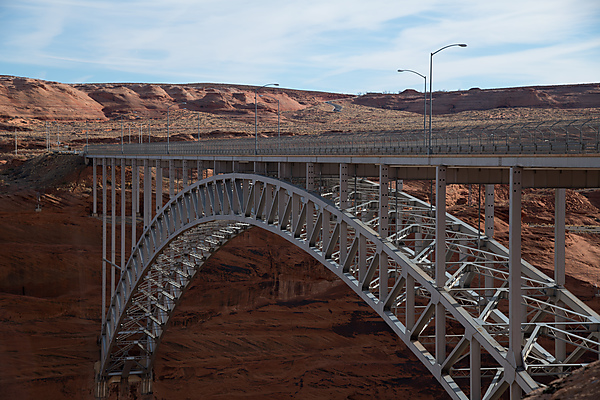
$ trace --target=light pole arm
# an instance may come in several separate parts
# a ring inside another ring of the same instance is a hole
[[[461,43],[455,43],[457,44],[453,44],[447,45],[439,49],[434,52],[431,53],[431,57],[432,56],[443,50],[447,48],[456,46],[461,47],[467,47],[467,44]]]
[[[399,69],[398,72],[410,72],[419,76],[423,78],[424,80],[424,110],[423,121],[424,141],[424,145],[427,146],[426,122],[427,112],[427,77],[416,71],[408,69]]]
[[[413,70],[407,69],[399,69],[398,72],[410,72],[415,74],[425,79],[426,79],[426,76],[421,74],[418,72]]]

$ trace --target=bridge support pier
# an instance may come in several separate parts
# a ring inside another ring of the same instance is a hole
[[[379,170],[379,208],[378,212],[379,222],[379,234],[381,238],[387,238],[389,230],[389,170],[387,165],[381,164]],[[384,301],[387,296],[389,275],[388,272],[388,257],[383,253],[381,248],[378,248],[379,256],[379,295],[380,301]]]
[[[125,270],[126,260],[126,160],[122,157],[120,166],[121,172],[120,184],[121,198],[121,242],[120,246],[121,258],[121,270]]]
[[[310,162],[306,163],[306,189],[310,192],[314,191],[315,189],[314,183],[315,173],[315,167],[314,163]]]
[[[560,188],[555,190],[555,233],[554,256],[554,279],[557,286],[563,288],[565,284],[565,227],[566,197],[566,189]],[[566,358],[566,337],[564,333],[557,332],[555,342],[555,356],[558,362],[563,362]],[[564,317],[564,311],[560,310],[555,318],[556,323],[562,323],[566,321]],[[561,301],[557,305],[561,306]]]
[[[522,198],[522,168],[518,167],[511,167],[510,172],[509,224],[509,347],[507,357],[509,363],[518,371],[523,368],[522,347],[522,337],[521,325],[524,316],[522,304],[521,271],[521,220]],[[510,400],[516,400],[521,399],[522,393],[521,388],[515,380],[507,382],[510,384]]]
[[[481,400],[481,346],[475,337],[472,337],[470,343],[470,400]]]
[[[142,378],[141,383],[141,395],[145,395],[152,394],[153,392],[153,387],[152,383],[153,379],[152,374],[151,372],[149,375]]]
[[[183,187],[186,187],[188,184],[188,175],[187,160],[183,159],[185,160],[182,160],[182,183]],[[219,173],[216,170],[217,169],[217,165],[215,165],[215,169],[215,173]]]
[[[115,284],[116,276],[116,271],[115,267],[116,261],[116,197],[116,159],[112,158],[111,161],[111,299],[114,294],[116,283]]]
[[[340,209],[344,210],[348,208],[348,164],[342,163],[340,164],[339,189]]]
[[[144,197],[144,207],[143,211],[144,229],[148,228],[151,218],[151,202],[152,188],[151,184],[152,180],[151,168],[149,164],[149,160],[144,160],[144,187],[143,191]]]
[[[93,201],[92,212],[92,216],[96,217],[97,215],[97,158],[94,158],[93,161]]]
[[[131,229],[131,250],[132,254],[136,244],[136,232],[137,218],[136,209],[137,211],[138,191],[139,187],[137,184],[137,173],[136,175],[137,167],[137,160],[133,159],[131,169],[132,178],[131,191],[131,216],[132,220]]]
[[[485,234],[488,239],[493,239],[494,235],[494,206],[495,188],[493,184],[486,184],[485,187]]]
[[[102,161],[102,232],[102,318],[103,326],[106,321],[106,271],[107,249],[107,170],[106,166],[107,160],[105,157]]]
[[[489,239],[493,239],[494,235],[494,200],[495,194],[494,192],[495,188],[493,184],[485,185],[485,236]],[[492,274],[490,271],[486,271],[484,281],[486,289],[485,294],[486,298],[489,299],[494,295],[494,279]],[[478,246],[482,246],[479,243]],[[489,254],[487,257],[490,258]]]
[[[437,287],[441,289],[445,285],[446,279],[446,182],[446,175],[447,171],[445,166],[436,166],[436,191],[435,252],[435,282]],[[446,357],[446,319],[444,306],[438,302],[435,311],[435,353],[436,361],[441,365]]]
[[[135,215],[136,217],[140,216],[140,174],[139,169],[140,165],[138,164],[137,160],[133,160],[132,162],[134,166],[135,171],[133,171],[135,188]]]
[[[158,213],[163,204],[162,195],[163,172],[162,163],[161,165],[161,160],[157,160],[156,163],[156,203],[155,212]]]
[[[176,196],[175,195],[174,185],[175,179],[175,171],[174,164],[173,160],[169,160],[169,199],[171,199]]]

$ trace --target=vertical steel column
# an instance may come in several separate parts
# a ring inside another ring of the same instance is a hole
[[[403,180],[399,180],[396,176],[395,185],[395,191],[394,193],[395,203],[394,207],[395,211],[394,217],[395,221],[395,234],[397,235],[399,231],[403,229],[403,223],[401,223],[402,215],[402,210],[403,208],[401,203],[398,203],[398,195],[402,190],[403,184]],[[394,241],[397,246],[399,245],[400,238],[396,235],[396,240]]]
[[[151,174],[150,167],[148,159],[144,159],[143,163],[144,173],[144,178],[143,182],[144,184],[143,195],[144,201],[143,210],[144,230],[148,227],[150,221],[151,213]]]
[[[264,216],[266,221],[269,221],[269,217],[270,217],[269,213],[270,209],[274,206],[273,203],[274,194],[273,190],[274,190],[273,186],[269,184],[265,184],[265,205]],[[225,200],[225,195],[224,198]]]
[[[485,187],[485,234],[488,238],[493,239],[494,235],[494,189],[495,189],[493,184],[486,184]]]
[[[261,186],[261,182],[256,180],[253,180],[254,194],[253,204],[255,205],[253,207],[254,211],[254,216],[257,217],[258,215],[258,209],[260,201],[262,188]]]
[[[347,209],[349,205],[348,204],[348,164],[342,163],[340,166],[339,189],[340,204],[340,208],[343,210]]]
[[[284,217],[286,204],[286,191],[283,187],[278,187],[278,202],[277,206],[278,212],[278,222],[280,225]],[[312,214],[310,215],[309,216],[307,212],[307,235],[310,235],[309,224],[309,218],[312,218]]]
[[[346,222],[342,220],[340,223],[339,249],[339,258],[341,262],[346,259],[347,255],[348,245],[347,223]]]
[[[406,280],[406,326],[407,330],[412,331],[415,323],[415,280],[413,276],[407,273]]]
[[[170,158],[169,163],[169,198],[171,199],[175,196],[174,187],[175,174],[174,169],[174,162]]]
[[[366,275],[367,269],[367,259],[368,255],[367,252],[367,248],[366,237],[362,235],[359,235],[359,247],[358,251],[359,255],[358,261],[359,267],[359,281],[362,282]],[[367,286],[370,283],[365,282]]]
[[[523,309],[521,303],[521,220],[522,196],[522,168],[518,167],[511,167],[510,172],[509,225],[509,347],[507,356],[508,362],[515,368],[523,367],[522,352],[522,338],[521,325],[523,314]],[[511,386],[510,389],[510,396],[511,400],[521,399],[521,390],[519,386],[516,382],[509,382]]]
[[[116,161],[114,157],[111,160],[111,263],[112,261],[111,270],[111,298],[114,294],[115,288],[116,281],[115,283],[116,271],[115,267],[116,261],[116,187],[117,189],[116,180]]]
[[[182,183],[183,187],[186,187],[188,184],[188,175],[187,160],[183,159],[185,160],[182,160]]]
[[[554,256],[554,278],[557,286],[564,287],[565,283],[565,223],[566,201],[566,189],[562,188],[558,188],[555,192],[555,233]],[[561,333],[557,333],[555,341],[555,356],[557,360],[563,362],[566,358],[566,350],[565,335]],[[554,319],[558,323],[565,322],[564,315],[559,315]],[[559,311],[558,314],[564,314],[564,311]]]
[[[104,325],[106,321],[106,278],[107,242],[107,173],[106,166],[107,160],[105,157],[102,161],[102,227],[103,225],[102,232],[102,320]]]
[[[313,232],[314,226],[314,222],[315,206],[313,202],[309,201],[306,204],[306,220],[307,242],[308,240],[309,234]],[[284,204],[283,202],[284,206],[285,208],[285,202]]]
[[[495,196],[494,192],[495,188],[493,184],[486,184],[485,187],[485,234],[488,239],[493,239],[494,235],[494,204]],[[485,293],[486,298],[491,298],[494,294],[494,290],[492,289],[494,286],[494,279],[491,271],[486,271],[484,281],[486,290]],[[488,255],[487,258],[490,259],[492,255]]]
[[[131,236],[131,250],[133,253],[133,250],[136,245],[137,239],[136,235],[138,202],[139,198],[139,189],[138,176],[137,172],[138,170],[137,163],[137,159],[132,159],[131,173],[132,177],[131,194],[131,202],[132,210],[131,214],[132,222],[131,227],[132,231]]]
[[[139,166],[136,160],[135,167],[135,177],[136,195],[135,204],[136,208],[135,213],[136,216],[140,216],[140,173]]]
[[[481,400],[481,345],[475,337],[472,337],[470,341],[470,400]]]
[[[383,164],[380,165],[379,182],[379,234],[382,238],[386,238],[388,236],[389,224],[389,187],[388,166]]]
[[[348,172],[349,168],[347,163],[341,163],[340,166],[340,183],[339,181],[340,191],[339,195],[340,197],[340,209],[345,210],[349,207],[348,194]],[[340,225],[340,240],[339,244],[340,254],[340,260],[345,260],[347,253],[347,223],[341,220]]]
[[[291,169],[291,164],[286,162],[278,162],[278,176],[280,180],[290,180],[291,176],[292,176]]]
[[[557,285],[564,288],[565,280],[565,223],[566,201],[566,189],[560,188],[555,190],[555,238],[554,261],[555,267],[554,278]]]
[[[93,201],[92,216],[97,216],[97,159],[93,157]]]
[[[309,163],[306,163],[306,189],[309,191],[314,191],[315,189],[314,185],[315,169],[314,163],[311,162],[307,162]]]
[[[241,206],[242,210],[242,214],[245,214],[247,210],[247,206],[249,201],[251,189],[251,185],[250,185],[252,181],[247,179],[243,179],[245,180],[242,180],[242,204]]]
[[[379,170],[379,208],[378,212],[379,220],[379,235],[383,238],[387,238],[389,229],[389,187],[388,166],[381,163]],[[381,243],[378,243],[377,248],[379,255],[379,297],[380,301],[384,301],[387,296],[388,288],[388,281],[389,277],[388,272],[388,257],[382,250]]]
[[[322,212],[322,238],[321,236],[322,242],[322,251],[324,255],[326,251],[326,247],[329,245],[329,241],[332,240],[330,231],[330,227],[331,213],[327,209],[323,209]]]
[[[291,218],[292,224],[292,229],[293,231],[296,227],[299,221],[300,214],[301,208],[300,196],[296,194],[293,194],[291,199],[292,203],[292,214]],[[325,215],[324,213],[323,220],[324,227],[325,225]],[[328,220],[327,223],[329,223]]]
[[[161,163],[161,160],[156,160],[156,177],[155,181],[156,187],[156,205],[155,209],[157,215],[163,204],[162,184],[163,182],[163,171]]]
[[[435,279],[437,288],[442,288],[446,281],[446,242],[445,238],[446,222],[446,166],[436,166],[436,190],[435,247]],[[446,359],[446,325],[445,308],[441,303],[437,303],[435,312],[436,360],[440,364]]]
[[[424,237],[422,226],[423,222],[423,219],[421,215],[416,215],[415,218],[416,229],[414,235],[415,241],[414,245],[415,249],[415,253],[418,254],[423,250],[425,246],[425,242]]]
[[[120,249],[121,253],[121,271],[125,271],[126,259],[126,195],[126,159],[121,157],[121,177],[120,181],[121,197],[121,243]]]

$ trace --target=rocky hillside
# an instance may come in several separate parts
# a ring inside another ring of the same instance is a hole
[[[136,114],[141,117],[164,117],[169,107],[175,105],[171,110],[175,108],[186,108],[192,111],[232,114],[254,113],[254,96],[256,87],[250,86],[214,84],[188,84],[182,85],[170,84],[120,83],[86,84],[67,84],[9,76],[0,76],[0,120],[7,120],[11,118],[34,118],[44,120],[104,120],[125,114]],[[260,92],[278,100],[281,111],[295,111],[330,100],[347,96],[328,93],[274,88],[261,88]],[[277,100],[262,98],[261,107],[277,111]]]
[[[0,76],[0,123],[16,118],[71,121],[80,120],[105,120],[123,115],[147,118],[164,118],[169,107],[216,114],[233,115],[254,113],[255,86],[233,85],[208,83],[178,84],[113,83],[67,84],[10,76]],[[475,88],[466,91],[434,92],[434,114],[457,113],[467,111],[517,107],[567,109],[590,108],[600,108],[600,83],[574,85],[527,87],[482,90]],[[387,94],[371,93],[360,96],[270,87],[260,88],[260,93],[271,97],[259,98],[260,107],[276,113],[279,102],[280,112],[295,112],[333,100],[352,99],[354,104],[368,107],[423,113],[423,93],[412,90],[406,90],[398,94]]]
[[[484,90],[476,88],[464,91],[442,92],[434,92],[434,114],[440,114],[457,113],[465,111],[523,107],[534,108],[576,109],[583,108],[600,108],[600,83],[588,84],[551,86],[522,87]],[[422,113],[424,108],[424,94],[413,90],[407,90],[399,94],[380,94],[372,93],[355,98],[354,103],[373,107]]]

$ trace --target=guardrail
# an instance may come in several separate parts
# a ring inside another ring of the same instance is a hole
[[[518,124],[503,124],[491,126],[461,127],[433,131],[431,138],[431,146],[427,145],[429,135],[421,131],[404,131],[389,133],[342,133],[283,137],[259,138],[256,145],[255,138],[210,139],[192,142],[159,142],[139,144],[90,145],[85,148],[84,153],[90,155],[116,154],[135,155],[329,155],[400,155],[495,154],[600,154],[600,119],[583,120],[542,122]]]

